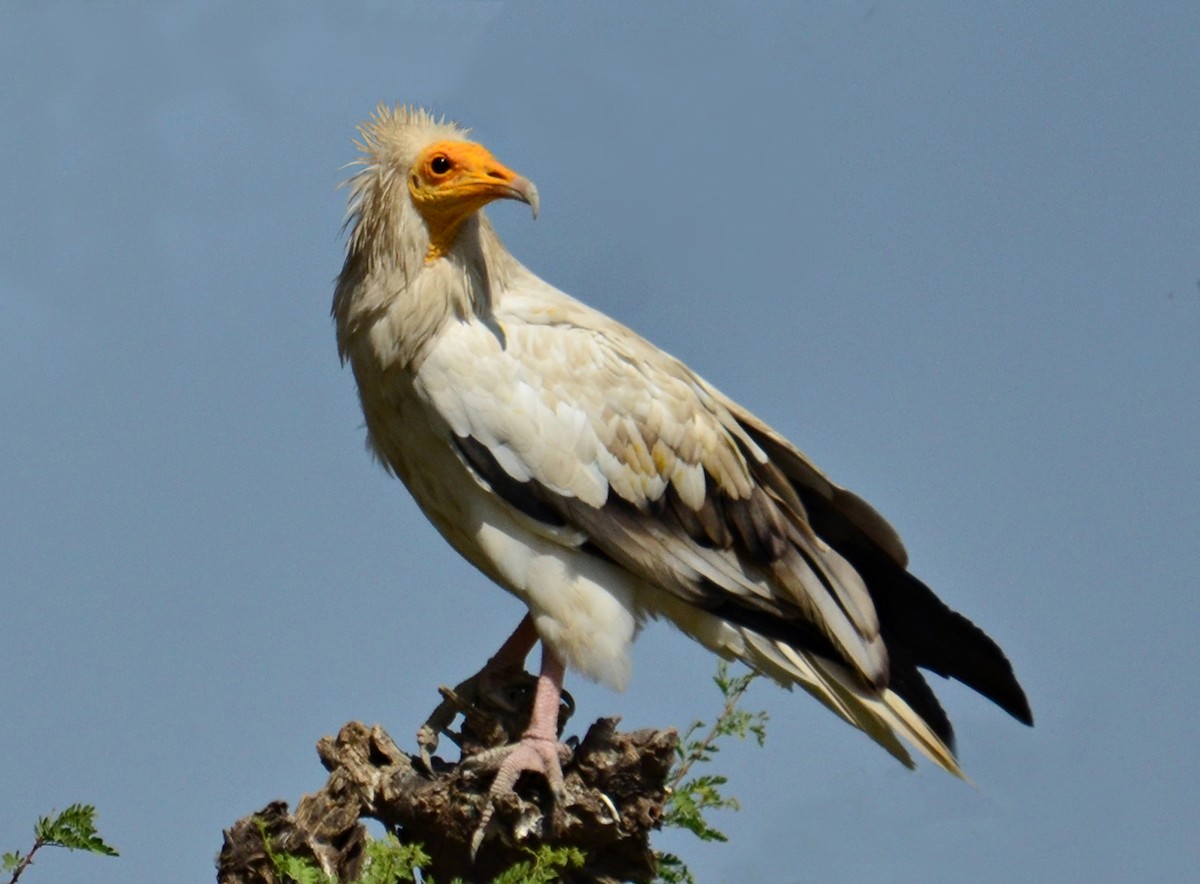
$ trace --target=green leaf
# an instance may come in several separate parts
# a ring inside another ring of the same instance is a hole
[[[336,879],[326,874],[313,859],[290,854],[276,853],[272,848],[270,836],[265,821],[255,816],[254,822],[260,833],[267,856],[271,862],[277,878],[284,882],[294,882],[294,884],[338,884]]]
[[[336,884],[335,879],[325,874],[313,860],[289,854],[279,855],[269,854],[273,862],[278,877],[284,881],[292,881],[296,884]]]
[[[117,851],[102,840],[96,830],[94,822],[96,811],[92,805],[74,804],[53,818],[48,816],[39,818],[35,827],[35,835],[38,840],[48,845],[63,847],[72,850],[83,850],[102,855],[115,856],[119,855]]]
[[[553,884],[561,879],[560,872],[567,868],[581,868],[585,861],[585,855],[579,849],[572,847],[555,848],[543,844],[537,851],[526,849],[532,859],[516,864],[494,879],[493,884]]]
[[[366,860],[363,873],[357,884],[394,884],[399,881],[415,882],[417,869],[428,865],[432,859],[424,851],[421,845],[401,843],[395,835],[388,833],[384,839],[369,841],[366,847]]]
[[[695,879],[687,866],[678,856],[668,853],[657,853],[656,858],[658,867],[657,880],[669,884],[695,884]]]

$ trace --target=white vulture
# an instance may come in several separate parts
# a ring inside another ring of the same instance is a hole
[[[907,554],[895,530],[863,500],[833,483],[788,441],[677,360],[622,325],[543,282],[508,253],[481,210],[495,199],[516,199],[539,209],[535,185],[502,165],[460,127],[414,107],[381,108],[360,129],[361,168],[350,181],[347,253],[332,305],[340,355],[354,370],[371,450],[407,487],[424,513],[459,554],[527,605],[529,613],[484,672],[518,668],[539,639],[543,657],[528,730],[500,763],[491,795],[510,788],[522,770],[541,771],[557,793],[562,784],[556,722],[565,667],[620,690],[630,679],[630,646],[646,618],[664,618],[724,658],[736,658],[785,685],[798,685],[910,767],[909,746],[958,776],[951,725],[919,669],[956,678],[1029,725],[1031,710],[1007,659],[996,644],[907,571]]]

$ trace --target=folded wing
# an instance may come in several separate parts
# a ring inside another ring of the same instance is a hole
[[[947,608],[906,570],[906,555],[896,532],[862,500],[833,484],[783,438],[694,375],[686,366],[591,309],[549,290],[528,298],[512,295],[498,307],[494,324],[464,322],[442,336],[419,370],[418,385],[452,432],[461,457],[483,484],[529,518],[551,526],[570,526],[589,552],[609,559],[668,595],[666,604],[646,603],[706,641],[699,624],[726,624],[738,640],[718,648],[787,683],[798,683],[907,763],[912,763],[894,735],[901,734],[926,755],[957,774],[950,724],[916,667],[959,678],[1025,721],[1029,710],[1002,652],[981,631]]]

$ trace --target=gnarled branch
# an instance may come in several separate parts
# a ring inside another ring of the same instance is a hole
[[[485,839],[473,862],[470,843],[487,799],[492,772],[434,757],[430,772],[418,757],[402,751],[382,728],[350,721],[335,737],[321,738],[316,749],[330,776],[320,791],[303,797],[293,814],[278,800],[227,829],[218,861],[218,884],[279,884],[263,838],[268,837],[270,852],[305,856],[342,882],[352,882],[361,872],[367,835],[361,819],[374,818],[406,842],[421,844],[433,860],[426,872],[442,883],[458,877],[468,882],[488,882],[544,844],[576,847],[586,856],[584,867],[563,873],[565,882],[650,881],[656,872],[648,835],[662,823],[667,774],[675,758],[675,730],[617,733],[618,718],[596,720],[565,765],[566,798],[556,806],[540,776],[524,776],[514,794],[499,796]],[[514,740],[527,719],[527,707],[505,709],[481,703],[465,709],[460,740],[467,755]],[[458,702],[453,692],[443,691],[449,702]]]

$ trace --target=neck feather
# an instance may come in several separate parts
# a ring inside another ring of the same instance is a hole
[[[351,361],[358,372],[367,359],[379,369],[416,370],[430,341],[447,322],[478,320],[494,326],[492,315],[495,302],[517,264],[503,247],[487,219],[480,212],[463,222],[451,247],[438,257],[431,257],[428,231],[413,210],[410,218],[402,218],[388,230],[363,230],[366,217],[360,214],[350,239],[345,262],[337,283],[332,312],[336,322],[339,350],[343,361]]]

